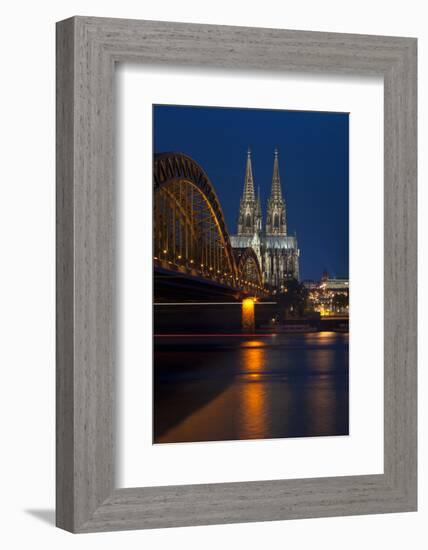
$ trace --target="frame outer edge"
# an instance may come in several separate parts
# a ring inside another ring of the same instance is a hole
[[[417,105],[417,71],[416,40],[408,39],[401,58],[385,75],[385,204],[384,209],[385,221],[385,255],[384,353],[385,359],[385,410],[390,412],[385,417],[385,472],[391,486],[397,491],[402,501],[402,511],[417,511],[417,123],[416,119]]]
[[[58,526],[76,532],[162,527],[372,513],[412,511],[416,505],[416,407],[414,402],[416,385],[415,327],[415,303],[416,229],[416,174],[415,170],[416,134],[416,63],[413,39],[389,37],[368,37],[320,33],[315,36],[328,49],[321,52],[313,43],[314,33],[299,31],[247,30],[260,42],[264,57],[270,55],[263,42],[263,31],[269,34],[272,51],[290,52],[286,61],[276,59],[266,66],[281,70],[294,69],[302,64],[302,70],[332,70],[335,66],[339,72],[383,74],[389,78],[391,100],[385,112],[385,126],[389,125],[390,140],[385,150],[385,179],[393,191],[385,199],[392,224],[385,232],[395,231],[384,250],[394,257],[384,275],[393,279],[389,286],[400,295],[389,310],[397,320],[391,332],[403,346],[392,345],[389,354],[388,378],[385,391],[385,453],[389,453],[384,476],[359,476],[318,480],[279,480],[273,484],[281,491],[275,496],[268,482],[262,482],[242,484],[219,484],[212,486],[114,489],[114,348],[114,222],[113,147],[113,68],[115,59],[140,61],[148,59],[140,41],[141,33],[151,33],[150,61],[166,62],[176,55],[178,64],[187,64],[201,55],[191,53],[189,42],[196,37],[209,47],[222,48],[221,43],[206,36],[207,31],[232,39],[236,28],[202,25],[76,17],[58,24],[58,51],[57,200],[58,217],[57,242],[57,331],[57,486]],[[227,57],[221,62],[231,68],[247,62],[249,51],[244,47],[232,53],[233,63]],[[264,495],[263,511],[253,502],[254,488]],[[158,35],[179,28],[179,38]],[[166,59],[160,49],[166,39],[169,45]],[[369,54],[371,42],[377,46],[375,60]],[[302,503],[300,494],[304,486],[310,490]],[[295,43],[290,49],[286,41],[292,36]],[[259,63],[250,62],[252,68],[259,68]],[[356,60],[349,54],[354,52],[360,57]],[[407,333],[400,336],[399,327]],[[321,499],[315,492],[321,488]],[[131,46],[123,47],[132,38]],[[343,54],[342,42],[348,53]]]
[[[56,28],[56,250],[56,526],[70,531],[74,531],[74,349],[74,160],[74,100],[75,22],[73,18],[57,23]]]
[[[74,402],[74,532],[80,532],[104,501],[110,497],[114,489],[114,424],[115,284],[114,252],[115,248],[115,205],[113,159],[113,61],[96,38],[93,30],[80,18],[74,18],[75,23],[74,138],[75,142],[74,163]]]

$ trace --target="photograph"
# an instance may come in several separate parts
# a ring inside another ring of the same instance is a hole
[[[153,114],[153,444],[186,443],[349,435],[349,113],[155,104]]]

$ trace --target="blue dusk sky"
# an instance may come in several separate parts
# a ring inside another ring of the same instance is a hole
[[[266,205],[270,192],[273,166],[274,148],[278,148],[282,191],[286,201],[288,232],[297,234],[300,251],[300,278],[319,280],[325,268],[331,276],[349,277],[349,115],[345,113],[181,106],[154,105],[154,153],[171,151],[180,152],[192,157],[206,172],[218,195],[230,234],[236,233],[240,199],[243,190],[247,149],[251,148],[255,190],[260,187],[264,228],[266,217]]]

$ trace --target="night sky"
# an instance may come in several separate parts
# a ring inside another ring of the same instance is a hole
[[[349,237],[349,153],[349,118],[347,113],[270,110],[155,105],[154,110],[154,149],[156,153],[170,151],[181,152],[193,158],[204,169],[214,186],[220,201],[230,235],[236,233],[240,199],[243,190],[247,148],[251,148],[255,191],[260,186],[264,229],[266,219],[266,205],[271,186],[274,147],[278,147],[282,190],[286,200],[288,231],[292,235],[296,230],[300,251],[300,278],[319,280],[325,268],[331,276],[348,277]]]

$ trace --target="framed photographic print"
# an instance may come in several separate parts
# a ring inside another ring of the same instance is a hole
[[[416,39],[404,38],[77,17],[57,24],[57,526],[73,532],[84,532],[406,511],[416,510],[417,476],[416,447]]]
[[[349,315],[348,238],[348,114],[189,106],[155,105],[153,115],[154,139],[153,261],[154,317],[153,411],[153,443],[163,443],[349,435],[348,378],[348,319]],[[333,271],[343,277],[330,277],[321,263],[331,257]],[[299,226],[299,240],[289,227],[294,220]],[[307,240],[309,261],[299,250]],[[271,142],[282,143],[283,155],[278,146],[268,151]],[[241,143],[250,138],[252,145],[246,152]],[[205,158],[205,171],[193,158]],[[287,178],[281,177],[280,164],[286,166]],[[207,177],[214,172],[216,185]],[[236,223],[236,234],[227,232]]]

